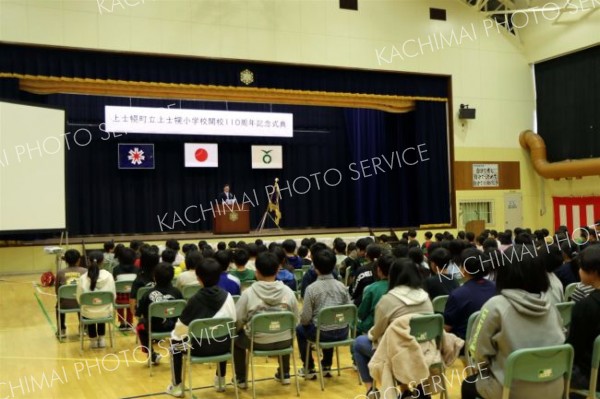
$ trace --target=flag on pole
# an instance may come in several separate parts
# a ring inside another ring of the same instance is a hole
[[[271,195],[270,194],[268,207],[267,209],[269,213],[273,212],[275,216],[274,219],[275,224],[279,227],[279,223],[282,217],[282,214],[279,205],[280,192],[278,184],[278,178],[275,178],[274,191]]]
[[[185,167],[218,167],[218,144],[206,143],[184,143]]]
[[[251,145],[252,169],[283,169],[282,154],[282,146]]]
[[[154,144],[118,143],[118,165],[119,169],[155,169],[154,148]]]

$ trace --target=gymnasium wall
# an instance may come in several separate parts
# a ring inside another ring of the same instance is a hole
[[[444,74],[452,76],[454,145],[455,160],[486,160],[519,161],[521,165],[521,190],[524,208],[524,225],[552,227],[552,217],[539,212],[541,197],[545,197],[546,207],[551,215],[551,193],[569,190],[563,183],[546,182],[545,195],[541,194],[539,179],[531,169],[528,156],[518,145],[518,134],[525,129],[534,129],[535,96],[530,62],[575,50],[597,37],[597,14],[581,22],[575,27],[559,28],[530,24],[521,30],[518,38],[494,26],[459,0],[359,0],[359,11],[340,10],[338,0],[184,0],[180,1],[140,0],[45,0],[11,1],[1,0],[0,5],[0,41],[121,51],[336,66],[384,70]],[[491,199],[497,202],[496,230],[504,227],[502,206],[504,191],[458,191],[457,199]],[[462,126],[456,115],[461,102],[477,109],[477,119]],[[429,21],[429,6],[447,9],[448,21]],[[28,255],[36,263],[35,270],[43,270],[46,263],[36,255]],[[570,182],[577,190],[586,191],[586,181]],[[7,262],[1,261],[0,272],[14,269]],[[4,249],[0,249],[0,256],[5,259]],[[544,28],[542,35],[535,30]]]

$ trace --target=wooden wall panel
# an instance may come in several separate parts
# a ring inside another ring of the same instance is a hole
[[[517,190],[521,188],[520,175],[520,163],[516,161],[498,162],[492,161],[455,161],[454,166],[454,172],[455,190]],[[473,187],[473,175],[472,170],[473,164],[498,164],[499,186],[497,187]]]

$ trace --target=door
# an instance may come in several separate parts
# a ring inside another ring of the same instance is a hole
[[[503,228],[513,230],[517,227],[522,227],[523,219],[522,201],[522,197],[520,193],[507,193],[504,197],[504,206],[505,224]]]

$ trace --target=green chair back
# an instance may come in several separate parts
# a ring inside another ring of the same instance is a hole
[[[571,283],[570,285],[569,283],[565,289],[564,295],[565,301],[571,301],[571,297],[573,293],[577,287],[579,283]]]
[[[196,294],[201,288],[202,287],[198,284],[193,284],[195,285],[188,285],[183,287],[182,293],[185,300],[188,300]]]
[[[58,292],[58,301],[60,304],[60,299],[76,299],[77,284],[67,284],[67,285],[63,285],[59,287]]]
[[[410,321],[410,334],[420,343],[432,340],[436,340],[436,343],[439,349],[444,329],[444,320],[442,314],[428,314],[424,315],[413,316]]]
[[[198,319],[190,322],[188,335],[193,338],[200,340],[204,339],[222,342],[221,338],[228,336],[232,339],[235,335],[235,322],[230,318],[209,318],[205,319]]]
[[[321,326],[334,326],[339,329],[349,326],[350,332],[356,328],[357,318],[357,308],[353,303],[348,305],[344,305],[325,307],[320,310],[317,317],[317,333],[319,332]]]
[[[309,271],[310,270],[312,266],[310,265],[303,265],[302,267],[302,271],[305,273]]]
[[[449,295],[441,295],[443,296],[438,296],[433,299],[432,303],[434,312],[443,314],[445,309],[445,307],[449,297]]]
[[[79,299],[80,306],[100,306],[109,304],[113,304],[115,296],[112,292],[104,291],[95,291],[91,292],[82,293]]]
[[[123,281],[115,281],[115,290],[117,294],[126,294],[131,292],[131,289],[133,281],[129,280],[125,280]]]
[[[274,334],[295,328],[296,320],[295,316],[292,312],[286,311],[277,311],[273,312],[263,312],[253,316],[250,322],[250,329],[253,335],[257,333],[270,334]]]
[[[511,386],[514,380],[518,380],[530,382],[546,382],[555,380],[559,378],[565,378],[565,386],[563,398],[567,399],[568,395],[574,352],[573,347],[567,344],[537,348],[519,349],[510,354],[507,360],[505,368],[505,375],[503,387],[503,399],[509,399]]]
[[[467,327],[465,337],[465,347],[464,351],[466,360],[468,364],[473,365],[470,352],[469,350],[474,327],[475,321],[481,312],[482,311],[476,311],[470,315],[467,323]]]
[[[139,288],[136,294],[136,301],[139,303],[142,297],[148,292],[154,288],[153,286],[145,286]]]
[[[254,283],[257,281],[255,280],[248,280],[241,282],[241,291],[243,291],[248,288]]]
[[[186,300],[171,300],[160,302],[150,303],[148,314],[150,326],[153,317],[160,318],[170,318],[179,317],[186,305]]]
[[[564,302],[556,304],[557,309],[559,312],[561,316],[563,323],[563,327],[567,328],[569,327],[571,322],[572,310],[575,304],[575,302],[571,301],[569,302]]]

